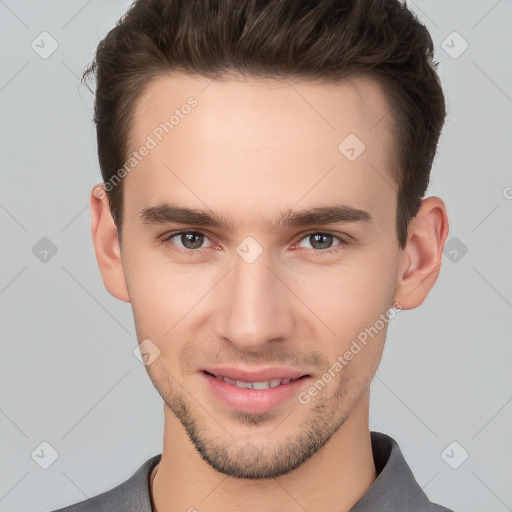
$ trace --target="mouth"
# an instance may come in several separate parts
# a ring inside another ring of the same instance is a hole
[[[288,384],[295,381],[308,377],[310,375],[302,375],[301,377],[295,378],[272,379],[270,380],[249,382],[247,381],[231,379],[227,377],[220,375],[216,375],[205,370],[203,372],[210,376],[223,381],[239,388],[248,389],[264,389],[273,388]]]
[[[214,373],[208,370],[201,370],[200,374],[205,382],[207,391],[214,401],[229,409],[250,414],[263,414],[289,402],[291,398],[297,396],[301,389],[305,387],[311,379],[310,374],[299,375],[295,371],[295,376],[287,376],[279,379],[276,375],[265,380],[261,377],[251,378],[244,377],[246,380],[232,378],[233,372],[228,376]]]

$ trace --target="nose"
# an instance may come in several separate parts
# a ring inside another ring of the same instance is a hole
[[[215,327],[217,336],[229,341],[239,349],[246,352],[261,352],[268,351],[271,344],[289,339],[293,331],[294,325],[292,306],[292,293],[283,282],[283,278],[264,252],[255,262],[248,263],[236,255],[233,268],[223,281],[221,290],[217,297],[218,302],[215,308]]]

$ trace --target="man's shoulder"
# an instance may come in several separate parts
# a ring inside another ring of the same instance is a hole
[[[443,506],[437,504],[431,503],[432,507],[429,512],[458,512],[454,510],[453,509],[449,509]]]
[[[388,435],[381,432],[371,431],[371,439],[373,456],[377,472],[377,478],[351,512],[366,512],[372,510],[395,510],[405,512],[457,512],[430,501],[428,497],[416,480],[395,439]]]
[[[458,512],[448,508],[439,504],[432,502],[428,499],[426,495],[422,495],[418,494],[418,500],[412,500],[408,503],[407,508],[402,509],[402,512]]]
[[[152,512],[151,501],[149,487],[149,478],[152,470],[159,462],[162,454],[157,454],[152,457],[142,464],[130,478],[113,488],[86,500],[52,511],[50,512],[113,512],[119,510],[123,510],[123,512]]]

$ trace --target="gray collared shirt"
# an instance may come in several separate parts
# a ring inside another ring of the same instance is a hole
[[[350,512],[455,512],[430,501],[415,479],[410,468],[406,462],[396,441],[391,437],[383,433],[372,431],[371,438],[374,461],[378,475],[376,480],[353,508]],[[161,453],[147,460],[129,479],[110,490],[86,500],[52,512],[154,512],[151,505],[149,482],[151,472],[161,459]]]

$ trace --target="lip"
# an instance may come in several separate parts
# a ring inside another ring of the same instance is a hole
[[[284,367],[275,367],[263,368],[255,370],[247,370],[242,368],[230,367],[217,367],[212,366],[202,369],[205,371],[214,375],[219,376],[226,377],[233,380],[238,380],[246,382],[257,382],[268,381],[276,379],[297,379],[303,376],[308,375],[308,371],[302,371]]]
[[[312,377],[307,376],[289,377],[281,377],[283,378],[296,378],[287,384],[282,384],[276,387],[264,389],[258,389],[240,388],[223,380],[219,379],[203,370],[200,374],[205,381],[208,391],[224,405],[231,409],[250,414],[261,414],[269,411],[279,406],[298,394],[301,390]],[[259,381],[271,380],[273,379],[258,377]],[[247,381],[252,382],[259,382],[252,377]]]

